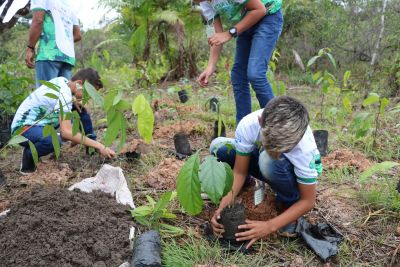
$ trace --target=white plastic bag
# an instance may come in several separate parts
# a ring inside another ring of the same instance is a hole
[[[112,195],[116,197],[117,202],[121,204],[128,205],[132,208],[136,208],[133,201],[132,195],[129,189],[121,168],[105,164],[98,172],[95,177],[88,178],[81,181],[71,186],[69,190],[79,189],[85,192],[91,192],[95,190],[100,190],[104,192]]]

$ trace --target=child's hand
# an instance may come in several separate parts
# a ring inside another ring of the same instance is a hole
[[[99,151],[102,156],[106,158],[113,158],[116,154],[112,149],[105,147],[99,150]]]
[[[246,250],[247,249],[251,246],[258,240],[274,232],[273,228],[270,222],[268,221],[258,221],[246,220],[246,224],[238,226],[239,229],[246,229],[246,231],[238,233],[235,236],[237,237],[236,241],[243,241],[250,240],[249,244],[246,246]]]
[[[223,225],[219,224],[218,221],[220,218],[220,214],[221,210],[219,209],[217,209],[214,214],[211,220],[211,224],[213,229],[214,234],[219,237],[224,231],[224,229]]]

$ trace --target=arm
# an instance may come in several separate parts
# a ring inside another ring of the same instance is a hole
[[[245,181],[248,171],[250,160],[250,156],[246,156],[236,155],[235,159],[235,163],[233,171],[234,179],[231,191],[222,199],[218,208],[215,212],[211,220],[212,227],[215,234],[219,235],[224,231],[222,225],[217,222],[220,218],[220,213],[224,207],[228,206],[236,197],[241,190]]]
[[[82,38],[80,28],[78,25],[74,25],[73,28],[73,36],[74,42],[79,42]]]
[[[218,46],[214,45],[215,46],[210,46],[210,53],[207,67],[203,72],[198,78],[197,81],[203,86],[207,86],[209,77],[215,72],[216,66],[220,55],[222,50],[222,46]],[[214,26],[216,34],[217,33],[221,33],[223,32],[223,28],[222,23],[220,17],[216,17],[214,22]]]
[[[102,144],[89,138],[84,137],[82,140],[82,135],[79,133],[73,136],[72,131],[72,125],[70,120],[61,120],[61,117],[60,120],[61,135],[63,139],[69,140],[75,143],[83,144],[83,145],[97,149],[102,155],[106,157],[111,158],[115,156],[115,152],[111,149],[107,148]]]
[[[247,249],[258,240],[276,231],[282,227],[296,220],[314,207],[315,203],[316,195],[316,184],[310,185],[298,184],[299,189],[300,193],[300,199],[294,204],[284,212],[278,216],[268,221],[254,221],[246,220],[246,224],[239,226],[240,229],[245,229],[247,231],[236,234],[238,241],[250,240],[249,244],[247,245]]]
[[[34,68],[34,57],[35,51],[28,47],[34,47],[38,41],[42,32],[44,19],[45,15],[45,11],[41,10],[39,11],[35,11],[33,14],[32,24],[31,24],[29,32],[28,45],[26,52],[26,56],[25,61],[28,68]]]
[[[247,12],[244,18],[239,22],[235,26],[237,30],[238,35],[245,31],[254,25],[258,22],[267,14],[267,10],[260,0],[249,0],[246,6]],[[223,44],[231,40],[232,38],[231,34],[228,31],[217,34],[210,38],[209,42],[212,46],[216,45],[218,46]]]

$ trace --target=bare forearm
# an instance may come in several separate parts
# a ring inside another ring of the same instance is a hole
[[[62,133],[62,138],[65,139],[66,139],[75,143],[84,145],[90,147],[100,150],[100,149],[105,148],[103,147],[105,146],[98,142],[86,137],[82,137],[81,133],[77,133],[77,134],[73,136],[72,133],[73,132],[66,132]]]
[[[298,201],[285,211],[281,214],[270,221],[274,229],[272,230],[276,231],[282,227],[296,220],[303,215],[309,211],[313,208],[315,204],[314,201],[310,200],[303,200],[301,199]]]
[[[31,46],[35,46],[39,39],[42,31],[43,25],[43,21],[33,21],[29,31],[28,45]]]
[[[211,46],[210,49],[210,53],[209,57],[208,66],[211,67],[215,68],[217,64],[218,60],[222,50],[222,46]]]
[[[237,33],[240,34],[248,29],[254,25],[262,19],[266,14],[266,9],[256,9],[258,10],[254,10],[248,11],[248,12],[244,18],[237,24],[235,26],[237,30]]]

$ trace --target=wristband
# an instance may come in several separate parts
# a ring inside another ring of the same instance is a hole
[[[35,51],[35,47],[33,46],[27,45],[27,48],[32,49],[30,50]]]

